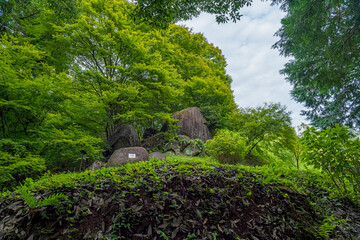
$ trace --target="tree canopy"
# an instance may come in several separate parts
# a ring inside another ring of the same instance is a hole
[[[88,158],[95,160],[101,158],[108,139],[115,130],[125,124],[133,124],[141,135],[142,131],[149,127],[160,128],[162,124],[171,120],[171,114],[184,108],[198,106],[214,129],[223,125],[225,115],[236,108],[230,87],[231,79],[225,72],[226,62],[220,50],[209,43],[203,35],[193,33],[185,27],[172,24],[165,28],[155,28],[147,22],[133,17],[137,6],[124,0],[108,1],[103,0],[65,1],[60,2],[47,0],[16,1],[10,0],[0,2],[1,17],[0,46],[0,158],[8,158],[6,171],[28,168],[28,176],[36,175],[45,165],[49,169],[69,168],[77,166],[82,156],[80,152],[85,151]],[[17,165],[19,159],[30,164]],[[30,165],[31,161],[39,166]]]
[[[287,12],[287,16],[282,20],[282,28],[275,34],[281,38],[274,46],[283,55],[292,58],[281,72],[285,75],[287,80],[293,85],[292,95],[297,102],[304,103],[309,110],[303,112],[315,126],[323,128],[334,125],[335,123],[344,124],[359,129],[360,113],[360,72],[359,68],[360,62],[360,2],[355,0],[345,1],[335,1],[327,0],[323,1],[311,0],[309,1],[283,1],[282,9]]]

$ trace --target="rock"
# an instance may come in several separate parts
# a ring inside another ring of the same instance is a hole
[[[108,167],[112,167],[121,166],[127,163],[132,162],[146,161],[149,159],[149,155],[147,150],[145,148],[141,147],[130,147],[128,148],[122,148],[115,151],[111,156],[108,161],[106,165]]]
[[[172,118],[180,120],[174,124],[180,127],[177,130],[177,134],[180,135],[184,135],[188,136],[192,139],[200,139],[204,142],[212,138],[212,134],[208,128],[205,124],[205,119],[201,113],[199,108],[195,107],[185,109],[181,111],[177,112],[172,115]]]
[[[158,133],[159,133],[159,131],[153,128],[149,128],[145,129],[145,130],[143,134],[143,139],[146,139],[153,136]]]
[[[129,125],[125,125],[122,127],[114,134],[113,135],[108,142],[108,144],[113,148],[111,149],[115,150],[122,148],[131,147],[136,147],[138,144],[138,136],[136,131],[134,127],[133,126],[128,124]]]
[[[161,151],[162,148],[165,144],[167,140],[166,139],[166,135],[163,133],[155,136],[153,136],[147,139],[143,142],[142,142],[141,146],[148,150],[148,151],[153,150],[157,151]]]
[[[198,145],[194,142],[190,142],[188,146],[182,151],[183,153],[184,154],[188,156],[196,156],[200,154],[202,152]]]
[[[185,135],[178,135],[178,143],[179,141],[181,151],[182,151],[190,144],[191,138]]]
[[[181,149],[180,145],[178,141],[172,140],[174,141],[168,142],[168,143],[164,145],[163,150],[164,148],[164,152],[165,152],[176,155],[180,155]]]
[[[96,161],[92,163],[87,169],[87,170],[91,170],[93,171],[103,168],[101,167],[105,167],[106,164],[100,161]]]
[[[159,160],[164,160],[166,159],[166,155],[162,153],[158,152],[154,152],[149,155],[149,160],[153,159],[154,158],[158,159]]]

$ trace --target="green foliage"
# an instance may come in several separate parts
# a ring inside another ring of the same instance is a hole
[[[329,127],[325,130],[320,131],[312,127],[307,129],[304,133],[302,140],[305,147],[304,160],[309,164],[311,164],[320,169],[330,177],[335,185],[340,191],[349,196],[353,194],[359,196],[360,192],[360,166],[359,162],[360,156],[360,139],[353,136],[347,127],[342,127],[337,125],[333,128]]]
[[[273,46],[279,49],[281,54],[292,59],[285,66],[282,72],[293,86],[292,95],[296,101],[304,104],[309,110],[303,112],[314,125],[321,128],[332,126],[336,123],[348,125],[355,128],[359,128],[360,111],[359,84],[360,73],[359,68],[360,60],[359,56],[360,52],[358,45],[360,38],[360,32],[358,28],[360,21],[360,6],[358,0],[346,0],[334,1],[328,0],[320,1],[316,0],[300,1],[285,0],[282,4],[282,9],[287,12],[287,16],[282,20],[282,26],[276,34],[281,39]]]
[[[116,168],[104,168],[94,171],[51,175],[47,175],[38,181],[28,181],[18,191],[29,207],[47,216],[45,221],[49,221],[54,226],[60,222],[71,230],[75,229],[81,231],[81,238],[88,230],[82,230],[73,225],[75,220],[81,222],[93,218],[86,209],[98,208],[114,209],[103,214],[103,218],[111,222],[108,232],[103,231],[103,235],[117,238],[126,235],[128,239],[135,229],[142,229],[137,236],[146,238],[163,235],[171,238],[172,234],[181,223],[184,216],[197,223],[196,229],[204,225],[212,231],[205,230],[203,235],[207,234],[207,239],[213,237],[225,239],[228,235],[217,229],[239,229],[239,226],[247,226],[246,222],[241,223],[241,215],[256,207],[261,209],[261,216],[269,221],[261,225],[272,234],[274,226],[284,226],[285,230],[277,232],[277,236],[282,233],[287,234],[291,231],[306,231],[308,236],[323,238],[329,236],[336,226],[343,223],[330,215],[334,213],[333,207],[338,200],[328,198],[328,178],[318,171],[303,171],[273,164],[259,167],[237,166],[222,165],[209,158],[194,158],[175,156],[168,156],[168,160],[153,160],[129,164]],[[202,235],[193,233],[194,227],[183,224],[187,227],[182,238],[192,239]],[[233,216],[237,216],[233,222],[223,222],[224,217]],[[324,209],[319,208],[321,200],[332,205]],[[248,231],[259,237],[259,229],[253,229],[252,225]],[[147,223],[151,219],[151,225],[141,228],[144,224],[143,217]],[[41,208],[49,205],[55,205],[55,208]],[[240,210],[231,210],[231,206],[237,206]],[[284,210],[290,211],[298,215],[287,214]],[[238,236],[246,237],[241,230]],[[343,210],[349,205],[339,207]],[[34,223],[32,218],[29,223]]]
[[[0,53],[4,58],[0,59],[0,134],[1,138],[7,138],[16,143],[22,149],[20,154],[25,155],[39,156],[46,160],[46,165],[55,169],[61,167],[58,162],[65,161],[79,163],[79,150],[86,150],[92,158],[97,159],[101,158],[101,150],[100,127],[106,123],[101,118],[98,100],[87,93],[81,94],[68,76],[64,73],[55,73],[52,67],[40,62],[44,59],[44,52],[37,50],[35,46],[28,43],[21,38],[16,38],[6,34],[1,37]],[[8,150],[0,148],[3,152]]]
[[[346,221],[345,219],[337,220],[335,218],[332,214],[331,216],[327,216],[323,221],[321,225],[319,226],[317,234],[317,237],[321,239],[326,238],[330,237],[329,236],[337,226],[345,222]]]
[[[51,205],[55,205],[61,201],[62,200],[67,200],[68,198],[67,196],[62,193],[56,193],[49,196],[39,201],[38,201],[31,195],[31,191],[26,187],[22,185],[18,191],[20,195],[30,208],[33,209],[37,208]]]
[[[179,0],[137,0],[137,17],[144,17],[148,21],[157,26],[166,27],[169,23],[173,23],[179,20],[188,20],[193,17],[197,17],[201,12],[205,12],[213,14],[216,14],[216,21],[219,23],[224,23],[231,20],[235,22],[241,18],[240,9],[245,6],[249,6],[252,1],[250,0],[239,1],[235,0],[230,0],[222,1],[218,0],[214,1],[198,0],[189,1]]]
[[[21,183],[27,178],[36,178],[44,172],[45,168],[45,160],[38,156],[29,154],[26,150],[23,145],[19,144],[8,139],[2,139],[0,142],[0,191],[11,190]]]
[[[230,116],[228,122],[228,128],[239,133],[245,138],[247,147],[245,157],[249,160],[256,155],[263,158],[267,158],[267,162],[271,162],[271,159],[279,159],[290,162],[292,161],[289,151],[293,146],[293,141],[296,136],[294,129],[291,126],[290,112],[286,112],[286,107],[279,104],[270,103],[254,108],[241,108]]]
[[[244,161],[247,151],[246,139],[240,135],[240,133],[230,131],[226,130],[220,130],[213,139],[209,140],[205,143],[207,151],[222,164],[234,164],[239,163]]]

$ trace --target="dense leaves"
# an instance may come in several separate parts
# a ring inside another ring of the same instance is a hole
[[[312,182],[306,182],[298,175],[287,174],[279,177],[281,169],[268,169],[275,178],[269,182],[266,176],[240,168],[231,168],[216,164],[211,164],[194,160],[181,160],[173,159],[169,161],[160,161],[156,160],[126,165],[120,168],[101,169],[95,172],[72,173],[49,176],[38,182],[29,182],[20,190],[21,198],[11,195],[0,200],[0,236],[9,239],[45,238],[50,239],[83,238],[166,239],[259,239],[316,239],[326,237],[333,239],[345,239],[358,234],[356,226],[360,221],[359,208],[346,201],[327,199],[326,191],[320,189],[318,184],[324,180],[321,176],[310,175],[306,180],[316,179]],[[302,188],[302,193],[280,182],[286,178],[297,179]],[[345,216],[352,221],[345,222],[345,229],[336,227],[338,217]],[[28,198],[29,194],[36,196],[36,202]],[[327,212],[319,206],[327,203]],[[321,214],[335,214],[331,218]],[[15,231],[6,231],[11,228]],[[328,231],[330,227],[333,231]]]
[[[345,124],[358,129],[360,116],[360,94],[359,90],[360,74],[359,68],[360,62],[360,49],[359,45],[360,37],[360,3],[356,0],[345,1],[347,0],[336,1],[328,0],[322,1],[312,0],[310,1],[284,1],[282,7],[287,12],[287,16],[282,21],[282,26],[276,35],[282,38],[273,46],[279,49],[281,54],[293,58],[285,66],[282,72],[293,86],[292,94],[295,100],[304,104],[309,110],[303,112],[314,125],[323,128],[332,126],[336,123]]]
[[[352,135],[348,128],[337,125],[333,128],[329,127],[325,130],[319,131],[314,128],[308,128],[304,133],[302,140],[305,147],[304,160],[308,163],[313,165],[317,168],[322,169],[326,174],[330,176],[335,185],[346,194],[354,191],[356,196],[360,196],[360,151],[359,153],[360,145],[360,139]],[[347,181],[351,183],[352,191],[346,183]]]
[[[236,108],[230,87],[231,79],[225,72],[226,62],[220,50],[207,42],[206,38],[200,34],[194,34],[183,26],[170,25],[164,29],[155,29],[147,23],[133,17],[136,6],[126,1],[108,1],[100,0],[56,2],[48,0],[14,1],[0,1],[1,19],[0,48],[0,137],[5,140],[23,146],[28,155],[45,160],[46,166],[50,170],[69,169],[77,169],[82,157],[93,160],[102,159],[102,153],[110,136],[124,124],[132,124],[138,130],[139,136],[148,127],[160,129],[165,122],[171,122],[171,114],[184,108],[198,106],[203,112],[213,130],[224,125],[224,116]],[[0,146],[0,150],[14,158],[23,158],[9,152]],[[23,177],[15,177],[14,182],[23,180]]]
[[[220,163],[225,164],[231,164],[244,163],[245,158],[248,151],[248,147],[246,144],[246,138],[242,137],[240,133],[227,130],[221,130],[216,134],[214,138],[206,142],[206,148],[210,155],[216,158]]]
[[[249,6],[252,2],[252,0],[219,0],[215,1],[197,0],[190,1],[178,0],[136,0],[138,11],[137,13],[141,16],[144,17],[153,24],[159,26],[165,26],[171,23],[173,23],[179,20],[187,20],[197,16],[202,12],[206,12],[216,14],[216,21],[220,23],[224,23],[230,20],[234,21],[240,20],[241,15],[240,13],[240,9],[245,6]]]
[[[262,160],[268,161],[272,158],[279,158],[283,160],[291,160],[289,153],[293,146],[294,140],[296,137],[294,129],[291,126],[290,112],[286,112],[286,107],[279,104],[270,103],[254,108],[241,108],[230,116],[228,124],[229,128],[233,131],[239,132],[242,136],[246,138],[246,143],[247,149],[245,155],[247,159],[255,158],[263,158],[258,160],[262,163]]]

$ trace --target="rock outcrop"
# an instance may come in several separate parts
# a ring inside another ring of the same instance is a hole
[[[205,124],[206,120],[205,119],[200,111],[200,109],[196,107],[192,107],[192,108],[185,109],[181,111],[177,112],[172,115],[172,118],[179,120],[175,124],[180,127],[177,130],[177,134],[189,136],[192,139],[200,139],[204,142],[212,138],[212,134],[208,128]]]
[[[137,133],[135,129],[132,125],[128,124],[129,125],[125,125],[118,130],[111,138],[108,142],[109,145],[112,149],[114,151],[121,148],[131,147],[135,147],[138,146],[138,137]]]
[[[198,156],[202,151],[198,145],[197,146],[196,142],[191,141],[182,151],[184,155],[191,156]]]
[[[149,160],[149,156],[148,152],[145,148],[141,147],[130,147],[128,148],[122,148],[115,151],[111,156],[108,161],[106,165],[108,167],[116,167],[121,166],[127,163],[134,162],[145,161]]]

